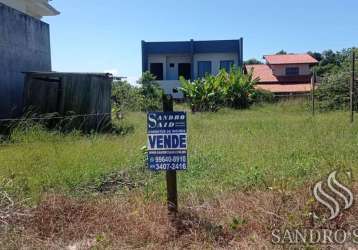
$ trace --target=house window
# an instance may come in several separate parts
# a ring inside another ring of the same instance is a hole
[[[299,68],[297,67],[286,67],[286,76],[298,76],[299,74]]]
[[[151,63],[150,66],[150,73],[156,77],[156,80],[163,80],[163,63]]]
[[[174,68],[175,66],[175,64],[174,63],[170,63],[170,68]]]
[[[234,65],[234,61],[232,60],[226,60],[224,61],[220,61],[220,69],[224,69],[227,71],[225,72],[230,72],[233,65]]]
[[[211,74],[212,72],[212,68],[211,61],[199,61],[198,64],[198,77],[201,78],[205,76],[207,74]]]

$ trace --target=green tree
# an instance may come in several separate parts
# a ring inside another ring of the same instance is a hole
[[[323,110],[327,110],[344,109],[348,108],[349,102],[349,88],[351,79],[352,55],[352,49],[344,49],[339,52],[334,52],[330,50],[322,53],[323,58],[315,69],[321,77],[321,81],[318,86],[316,93],[319,107]],[[356,85],[355,93],[357,93],[358,89]],[[355,106],[357,106],[357,97],[355,101]],[[358,66],[358,62],[356,62],[356,67]],[[358,49],[356,49],[356,53],[358,53]]]
[[[264,63],[254,58],[253,58],[245,61],[244,60],[244,64],[247,65],[262,64]]]
[[[285,55],[288,53],[286,51],[282,50],[280,50],[280,51],[275,54],[278,55]]]
[[[112,106],[115,112],[127,110],[130,111],[140,111],[142,108],[143,97],[139,88],[131,85],[131,84],[126,81],[121,80],[119,81],[114,81],[112,85]]]
[[[308,54],[314,58],[319,62],[322,60],[322,54],[318,52],[316,52],[308,51],[307,54]]]
[[[140,89],[139,87],[141,93],[144,98],[142,106],[142,110],[145,111],[152,111],[159,110],[161,107],[161,103],[163,92],[159,85],[156,81],[156,77],[149,72],[148,71],[143,73],[142,77],[136,82],[140,85]]]

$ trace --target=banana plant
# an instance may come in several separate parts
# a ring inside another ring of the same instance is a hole
[[[181,89],[190,105],[192,112],[198,112],[208,111],[215,112],[222,106],[226,106],[234,108],[248,108],[252,101],[252,96],[255,91],[254,85],[257,83],[257,79],[253,79],[253,73],[244,74],[239,68],[232,68],[229,73],[222,69],[216,76],[211,75],[207,75],[203,78],[198,79],[194,81],[185,80],[184,77],[180,79],[182,85]]]

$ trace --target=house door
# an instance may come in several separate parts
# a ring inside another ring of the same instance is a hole
[[[151,63],[150,66],[150,73],[154,75],[156,78],[156,80],[163,80],[163,63]]]
[[[179,63],[178,66],[178,78],[183,77],[187,80],[191,79],[191,64],[189,63]]]
[[[170,62],[168,63],[167,64],[167,77],[166,75],[167,80],[178,80],[177,75],[177,64],[174,62]]]

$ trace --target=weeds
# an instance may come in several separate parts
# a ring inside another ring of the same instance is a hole
[[[89,246],[95,248],[152,248],[223,248],[232,249],[273,248],[270,244],[270,233],[273,228],[294,228],[298,226],[321,227],[320,222],[312,220],[312,210],[321,215],[326,212],[311,199],[310,186],[333,170],[351,169],[354,177],[357,172],[358,156],[357,152],[358,126],[348,122],[348,115],[343,112],[330,112],[311,117],[303,104],[280,103],[273,105],[242,111],[223,109],[216,113],[203,113],[189,114],[189,171],[178,173],[179,208],[182,212],[177,229],[168,223],[165,204],[165,179],[163,173],[154,173],[144,169],[146,132],[145,127],[145,113],[126,113],[125,120],[134,127],[134,132],[121,136],[110,134],[91,134],[85,136],[77,132],[65,134],[46,130],[37,125],[23,129],[14,130],[9,139],[0,145],[0,175],[2,179],[10,181],[11,185],[2,185],[2,189],[14,202],[30,198],[26,207],[31,204],[31,218],[16,223],[16,228],[0,236],[2,246],[13,249],[26,248],[42,249],[67,248],[71,246]],[[329,226],[335,227],[354,223],[355,207]]]

